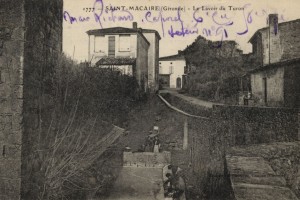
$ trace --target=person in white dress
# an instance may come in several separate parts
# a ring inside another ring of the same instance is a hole
[[[153,152],[155,153],[159,153],[160,146],[160,142],[157,136],[156,136],[154,140],[154,145]]]

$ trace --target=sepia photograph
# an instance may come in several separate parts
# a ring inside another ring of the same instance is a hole
[[[300,0],[135,0],[0,0],[0,200],[300,200]]]

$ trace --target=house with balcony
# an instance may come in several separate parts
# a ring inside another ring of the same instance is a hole
[[[255,34],[251,37],[250,42],[253,48],[253,53],[256,57],[259,64],[254,70],[250,71],[247,75],[250,81],[251,95],[249,98],[249,105],[284,107],[299,108],[300,106],[300,25],[300,19],[278,23],[278,14],[270,14],[268,20],[268,26],[264,28],[257,30]]]
[[[157,77],[158,73],[159,41],[161,39],[157,31],[154,30],[137,28],[137,24],[135,21],[132,28],[118,27],[92,30],[86,31],[89,37],[88,58],[93,67],[109,68],[113,70],[117,70],[124,74],[136,77],[139,84],[145,91],[149,89],[153,91],[158,90],[158,79]]]
[[[167,56],[165,57],[161,57],[159,60],[159,81],[162,87],[167,88],[176,88],[180,89],[182,88],[184,84],[185,76],[186,61],[184,56],[180,54],[176,54],[176,55]]]

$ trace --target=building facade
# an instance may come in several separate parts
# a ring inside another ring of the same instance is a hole
[[[161,38],[157,31],[152,30],[148,29],[142,29],[142,32],[143,34],[149,42],[150,44],[148,51],[148,83],[150,90],[154,91],[158,90],[159,84],[158,85],[159,67],[159,42]]]
[[[300,106],[300,59],[288,60],[290,61],[279,62],[262,67],[251,71],[251,83],[253,99],[254,103],[259,106],[282,107],[299,108]]]
[[[139,84],[146,92],[149,88],[154,91],[156,87],[158,87],[156,74],[158,73],[158,59],[159,43],[160,37],[157,31],[145,29],[137,28],[137,23],[133,22],[133,28],[116,27],[103,29],[89,30],[87,33],[89,37],[88,58],[92,66],[107,68],[111,68],[119,71],[124,74],[136,77]]]
[[[278,24],[278,18],[276,14],[271,14],[269,17],[269,26],[259,30],[254,34],[250,40],[253,46],[253,52],[260,61],[260,66],[249,72],[251,87],[251,96],[249,100],[250,104],[261,106],[292,107],[292,108],[299,107],[299,103],[300,89],[299,85],[300,77],[300,19]]]
[[[268,27],[263,28],[256,31],[249,41],[252,45],[252,49],[253,53],[257,58],[260,62],[261,67],[262,66],[282,61],[298,58],[300,58],[300,19],[285,22],[281,23],[278,23],[278,14],[270,14],[268,20]]]
[[[176,88],[181,89],[183,86],[183,82],[185,74],[186,61],[184,56],[179,54],[175,55],[160,58],[159,61],[159,80],[162,87],[171,88]]]
[[[52,1],[46,0],[33,1],[21,0],[12,1],[8,0],[1,0],[0,3],[0,113],[0,147],[1,151],[0,162],[0,200],[13,200],[44,199],[40,195],[38,187],[42,185],[44,179],[42,165],[39,161],[37,148],[41,149],[45,136],[42,128],[49,124],[53,115],[48,115],[54,111],[54,103],[57,98],[54,87],[53,74],[55,70],[55,66],[59,65],[58,61],[62,51],[63,0]],[[47,139],[52,139],[47,133]]]

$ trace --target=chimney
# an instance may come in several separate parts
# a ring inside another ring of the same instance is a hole
[[[269,27],[269,56],[269,60],[268,64],[279,62],[281,59],[281,53],[280,36],[278,22],[278,15],[276,14],[270,14],[268,19]]]
[[[132,23],[133,29],[137,29],[137,22],[134,22]]]
[[[270,33],[274,33],[272,34],[277,35],[278,31],[278,14],[270,14],[269,17],[268,21],[269,23]]]

